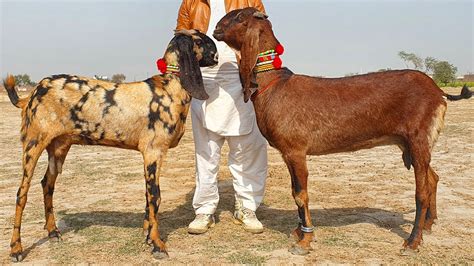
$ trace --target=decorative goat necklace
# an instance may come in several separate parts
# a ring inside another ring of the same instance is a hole
[[[254,70],[256,73],[266,72],[271,70],[275,70],[281,69],[282,65],[282,61],[280,58],[280,54],[281,56],[284,52],[284,47],[279,43],[276,47],[275,49],[268,50],[258,54],[257,57],[257,62],[255,67]]]
[[[179,66],[170,64],[167,64],[165,60],[162,58],[161,58],[156,61],[157,69],[163,74],[173,74],[179,76],[180,71]]]
[[[268,71],[281,69],[282,65],[282,61],[279,56],[284,53],[284,48],[279,42],[275,49],[268,50],[259,54],[258,54],[256,67],[254,68],[254,72],[257,73],[267,72]],[[256,97],[264,92],[269,89],[269,88],[280,80],[279,76],[269,82],[266,86],[261,89],[258,89],[251,97],[251,101],[255,101]]]

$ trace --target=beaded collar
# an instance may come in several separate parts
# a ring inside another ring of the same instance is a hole
[[[281,69],[282,65],[282,60],[280,59],[280,55],[282,55],[284,51],[284,49],[282,45],[278,43],[275,49],[268,50],[257,55],[257,62],[253,72],[258,73],[265,72],[276,69]]]
[[[180,76],[179,75],[180,71],[179,66],[170,64],[167,64],[165,60],[163,58],[161,58],[156,61],[157,66],[158,70],[163,74],[172,74]]]

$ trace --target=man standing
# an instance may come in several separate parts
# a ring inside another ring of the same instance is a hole
[[[193,99],[191,105],[192,122],[195,145],[196,177],[196,189],[193,200],[196,217],[188,226],[188,233],[200,234],[205,232],[214,225],[214,216],[219,200],[217,177],[222,146],[227,139],[229,147],[228,165],[233,177],[233,185],[235,192],[235,202],[234,219],[236,223],[242,224],[245,230],[254,233],[259,233],[263,232],[263,226],[254,213],[263,199],[265,183],[267,172],[267,145],[257,126],[252,102],[244,103],[236,56],[234,52],[225,43],[214,40],[219,54],[219,63],[216,67],[202,69],[205,88],[210,97],[205,101]],[[212,38],[212,33],[218,21],[227,13],[233,10],[248,7],[254,7],[263,12],[265,11],[261,0],[183,0],[179,12],[176,29],[197,29]]]

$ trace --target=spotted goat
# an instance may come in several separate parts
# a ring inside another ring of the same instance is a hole
[[[160,168],[168,149],[177,146],[184,132],[185,123],[190,104],[191,98],[204,99],[209,98],[204,88],[200,68],[217,64],[217,52],[215,44],[209,37],[197,31],[177,31],[165,51],[164,60],[175,69],[139,82],[118,84],[71,75],[55,75],[42,79],[28,97],[20,99],[15,90],[15,79],[10,75],[3,82],[11,101],[15,106],[22,109],[21,140],[23,147],[23,177],[17,194],[13,233],[11,241],[11,256],[13,261],[21,261],[23,249],[21,243],[20,232],[22,215],[27,201],[27,195],[37,160],[46,148],[48,154],[49,164],[42,182],[46,223],[45,227],[51,240],[59,240],[61,235],[56,225],[53,209],[53,195],[56,178],[62,171],[62,166],[72,144],[91,145],[101,145],[136,150],[143,154],[146,186],[146,212],[144,224],[148,239],[153,245],[153,255],[157,258],[168,257],[165,245],[159,235],[157,214],[161,199],[159,181]]]
[[[273,147],[280,151],[290,173],[293,197],[298,208],[300,224],[293,232],[299,242],[289,250],[295,254],[307,254],[311,248],[310,244],[314,236],[308,203],[309,199],[307,190],[308,172],[306,161],[306,155],[322,155],[341,152],[347,152],[384,145],[397,145],[402,151],[402,159],[408,169],[414,166],[416,189],[415,193],[416,211],[414,226],[410,235],[403,245],[402,253],[406,254],[418,249],[424,231],[430,231],[437,216],[436,199],[438,176],[430,165],[432,148],[442,128],[447,104],[444,98],[451,100],[468,99],[473,93],[465,86],[460,95],[453,96],[445,93],[423,72],[408,70],[389,71],[343,78],[319,78],[295,74],[287,68],[281,68],[281,62],[276,59],[284,51],[273,33],[272,26],[266,15],[253,8],[246,8],[230,12],[219,21],[213,34],[216,40],[225,42],[239,54],[241,58],[239,67],[245,101],[252,99],[256,114],[258,126],[263,135]],[[267,61],[276,67],[264,65]]]

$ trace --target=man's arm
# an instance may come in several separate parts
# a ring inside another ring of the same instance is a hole
[[[253,6],[261,12],[266,13],[265,10],[264,6],[261,0],[256,0],[255,2],[255,6]]]
[[[185,3],[190,1],[183,0],[178,13],[177,24],[176,29],[179,30],[180,30],[184,29],[189,30],[191,26],[191,22],[189,18],[189,7]]]

